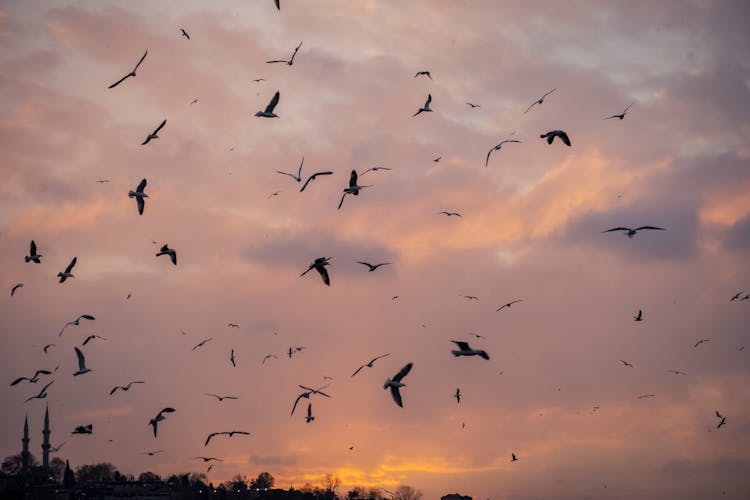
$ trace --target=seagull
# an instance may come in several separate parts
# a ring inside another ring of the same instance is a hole
[[[634,319],[634,321],[639,322],[643,321],[643,314],[641,309],[639,309],[637,315],[633,317]]]
[[[627,112],[634,103],[632,103],[626,107],[621,114],[617,114],[604,118],[605,119],[618,118],[621,120],[624,118]]]
[[[470,295],[463,295],[463,299],[464,298],[468,300],[478,300],[480,299],[476,296]]]
[[[273,112],[279,101],[280,97],[280,93],[281,92],[277,91],[267,106],[264,111],[259,111],[254,115],[257,117],[262,117],[273,118],[278,116]]]
[[[391,395],[394,401],[398,406],[403,408],[402,398],[399,389],[406,385],[400,381],[410,372],[414,364],[410,362],[391,378],[386,378],[383,388],[386,389],[390,388]]]
[[[431,71],[418,71],[414,76],[414,78],[417,78],[419,76],[426,76],[432,80],[432,78],[430,72]]]
[[[176,411],[170,407],[166,407],[161,410],[154,418],[150,419],[149,424],[152,426],[153,430],[154,437],[157,437],[157,428],[158,422],[165,420],[166,417],[162,414],[167,413],[171,413]]]
[[[434,111],[430,109],[430,105],[432,98],[431,99],[431,94],[428,94],[428,97],[423,107],[420,107],[418,110],[412,117],[414,117],[423,112],[430,112]]]
[[[234,436],[233,435],[237,434],[242,435],[250,435],[250,433],[249,432],[241,431],[226,431],[222,432],[216,432],[209,434],[204,444],[204,447],[207,446],[210,441],[214,436],[221,435],[226,435],[230,437],[230,438]],[[208,461],[205,458],[204,461]]]
[[[312,414],[311,407],[311,403],[308,403],[307,414],[305,418],[306,419],[306,423],[310,423],[311,421],[315,420],[315,418]]]
[[[311,395],[318,394],[329,398],[331,396],[321,391],[329,386],[326,385],[318,389],[313,389],[305,386],[299,385],[300,388],[304,389],[306,391],[298,395],[292,408],[290,416],[292,416],[300,399],[305,398],[309,400]]]
[[[469,335],[471,335],[478,339],[484,339],[487,338],[483,336],[476,333],[470,332]]]
[[[221,402],[225,399],[235,400],[239,399],[238,397],[230,396],[222,396],[214,394],[208,393],[204,394],[210,396],[217,398],[216,399],[220,402]]]
[[[47,394],[47,390],[49,386],[53,383],[54,383],[54,379],[44,386],[38,394],[38,395],[30,397],[31,398],[26,399],[24,403],[31,401],[33,399],[41,399],[46,398]]]
[[[230,361],[233,367],[236,367],[236,359],[234,353],[234,349],[231,349],[230,356]]]
[[[511,461],[513,462],[518,460],[515,454],[513,453],[512,452],[512,457]]]
[[[486,168],[488,165],[489,159],[492,152],[497,151],[501,149],[503,144],[508,143],[520,143],[523,141],[517,140],[504,140],[492,147],[487,154],[486,159]]]
[[[50,446],[50,452],[55,453],[59,452],[59,451],[64,445],[68,441],[65,441],[56,447]]]
[[[604,233],[618,231],[625,231],[625,234],[630,238],[634,237],[638,231],[645,230],[666,230],[663,228],[654,226],[650,226],[642,226],[634,229],[626,227],[615,227],[601,232]]]
[[[550,91],[546,93],[541,97],[530,105],[523,114],[525,114],[535,105],[539,104],[543,104],[545,98],[552,93],[556,91],[556,87]]]
[[[278,196],[282,191],[276,191],[268,195],[269,200],[271,197]]]
[[[376,264],[374,265],[366,262],[358,261],[356,262],[358,263],[366,266],[370,269],[369,270],[368,272],[372,272],[382,266],[389,265],[392,263],[388,262]]]
[[[161,122],[161,123],[153,132],[149,133],[147,137],[141,145],[145,145],[151,141],[152,139],[156,139],[159,138],[158,133],[165,125],[167,121],[166,119]]]
[[[214,466],[214,464],[210,464],[207,469],[206,472],[207,473],[211,471]]]
[[[192,351],[196,350],[198,348],[203,346],[208,342],[214,339],[210,338],[208,338],[201,341],[192,348]]]
[[[304,161],[304,155],[299,166],[297,175],[290,173],[280,171],[276,171],[277,173],[289,176],[296,180],[297,183],[301,182],[301,171]]]
[[[355,196],[358,196],[360,190],[367,187],[372,187],[369,185],[361,186],[357,184],[358,176],[356,170],[352,170],[350,175],[349,186],[343,190],[344,194],[343,194],[337,209],[340,209],[343,203],[344,199],[347,194],[351,194]]]
[[[456,212],[442,211],[437,214],[443,214],[449,217],[451,216],[455,216],[462,217],[461,213]]]
[[[455,394],[452,396],[457,399],[457,404],[460,404],[461,397],[460,388],[457,388]]]
[[[67,327],[68,326],[79,326],[80,320],[82,319],[91,320],[95,320],[95,317],[91,315],[87,314],[83,314],[74,320],[66,323],[60,331],[58,335],[59,336],[61,336],[63,332]]]
[[[44,346],[43,349],[44,353],[47,354],[50,347],[56,346],[57,345],[52,343]]]
[[[174,265],[177,265],[177,257],[176,252],[175,250],[168,247],[168,244],[164,244],[156,255],[157,257],[161,255],[169,255],[169,256],[171,260]]]
[[[716,412],[716,417],[720,419],[721,419],[718,425],[717,424],[717,429],[718,429],[726,423],[726,417],[722,416],[717,410]]]
[[[87,425],[76,426],[71,434],[92,434],[93,430],[93,424],[89,424]]]
[[[262,364],[265,364],[266,360],[271,358],[278,359],[276,355],[272,354],[269,354],[265,355],[262,361]]]
[[[30,378],[26,377],[21,377],[16,379],[10,383],[10,386],[14,386],[25,380],[29,381],[31,383],[36,383],[39,379],[39,375],[49,375],[53,372],[46,370],[37,370],[34,375]]]
[[[624,366],[629,367],[634,367],[632,364],[624,360],[620,360],[623,364]]]
[[[93,335],[89,335],[83,342],[82,345],[84,346],[89,342],[94,339],[98,339],[107,340],[107,339],[101,336],[94,334]]]
[[[191,105],[196,103],[198,102],[198,98],[196,98],[190,102]]]
[[[288,356],[291,360],[292,355],[297,352],[299,352],[306,348],[307,347],[302,346],[298,346],[296,347],[289,347],[288,352]]]
[[[437,156],[439,157],[434,158],[432,161],[436,163],[438,163],[442,158],[442,156]]]
[[[239,328],[239,324],[233,323],[229,323],[228,322],[227,327],[234,328]]]
[[[364,171],[360,174],[359,175],[360,177],[367,173],[367,172],[372,171],[386,170],[389,171],[393,169],[386,167],[375,166],[370,168],[369,168]]]
[[[280,0],[274,0],[275,5],[278,11],[279,10],[280,12]]]
[[[290,66],[293,65],[293,62],[296,55],[302,44],[302,40],[297,47],[294,50],[289,60],[274,60],[266,61],[266,63],[285,63]]]
[[[470,102],[466,102],[466,104],[472,108],[472,109],[480,107],[481,106]]]
[[[74,347],[78,362],[78,370],[72,375],[76,376],[84,374],[93,371],[85,366],[85,359],[83,354],[78,347]]]
[[[670,370],[672,369],[668,370],[667,371],[672,373],[676,375],[686,375],[686,373],[678,370]]]
[[[155,450],[157,451],[143,452],[140,454],[151,456],[153,456],[159,453],[163,452],[163,450]]]
[[[108,394],[112,395],[119,389],[123,391],[128,391],[133,384],[141,384],[146,383],[143,381],[132,381],[130,382],[124,386],[115,386]]]
[[[119,80],[108,87],[110,89],[115,87],[129,77],[134,77],[136,76],[136,72],[138,68],[146,57],[148,52],[147,49],[144,54],[136,65],[131,72],[130,72],[123,77]]]
[[[706,342],[710,341],[712,339],[703,338],[705,339],[700,339],[699,341],[694,344],[694,348],[696,348],[703,343]]]
[[[326,285],[330,286],[330,280],[329,275],[325,266],[329,265],[331,257],[319,257],[321,258],[316,258],[314,262],[310,264],[307,270],[300,275],[300,277],[303,276],[313,268],[320,274],[323,281]]]
[[[32,261],[36,263],[40,263],[40,259],[43,255],[37,254],[37,248],[34,240],[31,240],[30,246],[30,250],[29,255],[24,257],[25,261],[25,262],[29,263],[28,262]]]
[[[379,359],[383,358],[390,355],[390,353],[385,354],[377,356],[365,364],[359,367],[350,377],[354,377],[361,370],[366,367],[372,368],[373,367],[373,363]]]
[[[334,173],[331,171],[323,171],[321,172],[317,172],[308,177],[308,178],[300,190],[302,193],[307,186],[309,182],[315,179],[319,176],[324,175],[330,175]]]
[[[188,33],[182,28],[180,28],[181,34],[183,36],[189,40],[190,40],[190,37]]]
[[[257,78],[259,79],[255,79],[250,82],[255,83],[257,83],[262,81],[266,81],[265,80],[264,78]]]
[[[750,294],[747,294],[743,296],[740,300],[741,301],[749,300],[750,298]]]
[[[644,394],[639,396],[638,395],[638,399],[643,399],[653,397],[655,397],[655,394]]]
[[[481,357],[486,360],[490,359],[488,354],[483,350],[470,349],[468,342],[458,341],[454,341],[450,341],[454,343],[458,346],[458,350],[451,350],[451,352],[455,357],[462,356],[473,356],[477,355]]]
[[[737,292],[730,300],[730,302],[734,301],[735,300],[740,299],[743,293],[743,291],[739,291],[741,292]],[[33,245],[33,240],[32,243]],[[28,259],[28,257],[26,258]],[[28,260],[26,261],[28,262]]]
[[[224,460],[214,457],[192,457],[195,459],[202,460],[203,462],[216,461],[222,461]]]
[[[111,181],[108,179],[99,179],[95,181],[97,182],[95,183],[107,183]]]
[[[66,268],[65,271],[58,273],[59,281],[59,283],[63,283],[67,278],[73,278],[74,276],[71,272],[77,261],[77,257],[74,257],[70,263]]]
[[[138,213],[142,216],[145,205],[145,198],[149,196],[143,192],[147,184],[147,181],[144,177],[137,187],[135,191],[129,191],[128,196],[130,198],[136,198]]]
[[[522,300],[524,299],[517,299],[503,305],[497,309],[496,308],[496,312],[497,312],[505,308],[510,308],[513,304],[524,301]]]
[[[25,285],[22,283],[17,283],[17,284],[13,286],[11,290],[10,295],[12,297],[17,289],[22,287]]]
[[[548,143],[548,144],[552,144],[555,137],[559,137],[562,142],[568,146],[571,146],[571,142],[566,132],[562,130],[554,130],[540,135],[540,138],[546,138]]]

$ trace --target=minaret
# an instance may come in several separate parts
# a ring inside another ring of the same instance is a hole
[[[25,419],[24,428],[24,432],[22,440],[23,446],[21,456],[22,473],[26,473],[29,472],[30,457],[29,450],[28,415],[26,415]]]
[[[45,412],[44,422],[43,439],[42,449],[43,455],[43,461],[42,465],[46,470],[49,466],[49,453],[50,447],[49,437],[50,433],[48,407],[46,407]]]

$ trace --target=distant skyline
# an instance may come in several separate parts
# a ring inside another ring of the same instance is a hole
[[[578,498],[746,498],[750,493],[750,348],[750,265],[750,4],[739,1],[600,2],[285,0],[278,11],[272,0],[130,2],[124,1],[0,2],[0,356],[0,456],[18,454],[24,415],[29,414],[32,452],[39,456],[44,405],[49,403],[53,446],[68,440],[60,455],[76,465],[110,461],[123,473],[206,471],[195,456],[219,456],[208,482],[269,471],[281,487],[321,482],[329,472],[342,479],[342,488],[411,485],[432,499],[453,491],[479,499]],[[398,408],[383,382],[412,362]],[[337,207],[354,169],[366,188]],[[453,341],[467,342],[489,356],[453,357]],[[328,287],[316,270],[299,276],[319,257],[330,257]],[[301,386],[324,389],[330,398],[312,394],[289,416]],[[278,118],[256,117],[279,91]],[[539,137],[556,129],[567,132],[572,146]],[[79,367],[74,347],[81,349],[90,372],[72,376]],[[209,433],[235,430],[251,435],[218,436],[203,446]],[[9,383],[46,368],[37,383]],[[170,406],[159,425],[156,438],[148,421]],[[52,380],[46,399],[24,402]],[[70,435],[76,426],[93,424],[93,435]],[[24,262],[34,239],[41,262]],[[127,195],[146,178],[146,197]],[[135,75],[108,89],[131,70],[148,50]],[[159,253],[164,244],[176,252],[175,264]],[[76,256],[72,279],[57,278]],[[351,377],[357,368],[385,352],[390,354]],[[607,233],[611,227],[665,229]],[[412,116],[431,94],[430,111]],[[361,263],[391,263],[371,272]],[[299,193],[308,175],[329,171],[312,181]],[[166,119],[156,138],[141,144]],[[95,318],[64,327],[84,314]],[[266,63],[292,57],[294,65]],[[307,402],[315,419],[306,423]]]

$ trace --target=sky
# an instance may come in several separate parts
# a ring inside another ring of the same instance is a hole
[[[196,455],[222,458],[207,476],[212,482],[269,471],[281,487],[319,484],[328,472],[342,480],[341,493],[355,485],[389,488],[408,483],[431,499],[455,492],[481,499],[585,498],[747,498],[750,493],[750,300],[729,300],[738,292],[750,293],[750,61],[749,4],[741,1],[508,1],[284,0],[278,12],[271,0],[39,2],[0,2],[0,281],[0,382],[59,367],[51,376],[0,389],[0,456],[18,453],[24,416],[30,417],[32,452],[39,456],[44,405],[49,403],[53,443],[73,466],[109,460],[124,473],[206,471]],[[331,398],[312,396],[313,423],[305,423],[306,400],[289,416],[300,385],[325,388]],[[411,361],[399,409],[382,383]],[[352,171],[377,167],[359,180],[369,186],[336,208]],[[275,171],[295,172],[304,156],[303,175],[330,170],[299,193],[300,183]],[[92,372],[77,377],[74,348],[92,334],[103,336],[82,348]],[[314,271],[299,277],[315,257],[331,257],[329,288]],[[451,356],[454,339],[488,351],[490,359]],[[128,194],[145,177],[148,182],[143,216]],[[254,117],[278,90],[281,97],[273,119]],[[573,147],[538,137],[557,128],[568,132]],[[154,437],[148,422],[164,407],[174,407]],[[630,238],[606,228],[660,226]],[[55,276],[76,256],[75,277],[60,284]],[[149,50],[135,77],[108,89]],[[41,264],[24,263],[32,238],[43,256]],[[177,250],[178,264],[154,255],[164,243]],[[217,437],[204,447],[209,432],[243,430],[251,436]],[[53,378],[47,399],[23,403]],[[93,424],[93,436],[70,436],[75,425]],[[63,325],[83,314],[96,316],[57,335]],[[109,396],[110,388],[135,380],[146,382]],[[485,167],[487,151],[504,139],[521,140],[494,151]],[[301,41],[293,66],[266,61],[287,58]],[[412,117],[430,93],[432,112]],[[390,354],[352,377],[356,368],[380,354]],[[372,272],[356,261],[392,263]],[[166,118],[158,139],[140,144]],[[623,119],[606,119],[632,103]],[[205,393],[239,397],[220,402]],[[289,359],[289,346],[306,347]],[[525,109],[553,88],[542,104]],[[719,430],[716,410],[727,418]]]

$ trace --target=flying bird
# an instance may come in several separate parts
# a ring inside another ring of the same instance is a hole
[[[511,461],[513,462],[518,460],[515,454],[513,452],[512,455]]]
[[[351,194],[355,196],[358,196],[360,190],[367,187],[372,187],[368,185],[361,186],[357,184],[358,179],[358,175],[356,170],[352,170],[350,175],[349,186],[343,189],[343,194],[337,209],[340,209],[343,203],[344,199],[347,194]]]
[[[72,432],[71,434],[92,434],[93,430],[93,424],[87,424],[89,425],[84,425],[76,426]]]
[[[720,421],[718,425],[717,424],[717,429],[718,429],[724,425],[725,425],[726,421],[726,417],[722,416],[717,409],[716,413],[716,417],[720,419]]]
[[[737,292],[730,300],[731,303],[733,301],[739,299],[742,297],[743,291],[739,291],[741,292]],[[33,242],[32,243],[33,245]],[[28,260],[27,261],[28,263]]]
[[[672,369],[668,370],[667,371],[672,373],[676,375],[686,375],[686,373],[678,370],[670,370]]]
[[[173,249],[168,247],[168,244],[164,244],[156,255],[157,257],[161,255],[168,255],[172,261],[173,265],[177,265],[177,258],[176,251]]]
[[[151,456],[153,456],[159,453],[163,452],[163,450],[157,450],[155,451],[143,452],[140,454]]]
[[[398,406],[403,408],[402,398],[400,392],[400,388],[406,386],[401,380],[409,373],[413,366],[413,362],[409,362],[397,373],[391,378],[386,378],[383,388],[386,389],[390,388],[391,395],[394,401]]]
[[[214,457],[205,457],[199,456],[201,457],[192,457],[195,459],[202,460],[203,462],[218,461],[222,461],[224,460]],[[214,433],[217,434],[219,433]]]
[[[455,394],[452,396],[457,400],[457,404],[460,404],[461,397],[460,388],[457,388]]]
[[[497,312],[505,308],[510,308],[513,304],[524,301],[522,300],[524,299],[517,299],[503,305],[497,309],[496,308],[496,312]]]
[[[310,423],[311,421],[315,420],[315,418],[312,414],[311,407],[311,403],[308,403],[307,414],[305,418],[306,422],[306,423]]]
[[[303,276],[311,270],[314,269],[319,273],[323,281],[326,285],[330,286],[330,280],[329,275],[325,266],[330,265],[330,261],[331,257],[319,257],[321,258],[316,258],[314,262],[309,265],[308,269],[301,274],[300,277]]]
[[[34,240],[31,240],[30,245],[30,250],[29,255],[24,257],[26,263],[32,261],[38,264],[40,263],[41,254],[37,254],[37,247]]]
[[[487,338],[479,334],[471,332],[469,332],[469,335],[471,335],[478,339],[484,339]]]
[[[65,441],[56,447],[52,446],[50,446],[50,452],[55,453],[59,452],[59,451],[64,445],[68,441]]]
[[[426,76],[432,80],[431,74],[430,71],[418,71],[414,76],[414,78],[417,78],[419,76]]]
[[[330,175],[334,173],[331,171],[320,171],[322,172],[317,172],[309,176],[307,180],[305,182],[299,192],[303,192],[309,183],[310,182],[314,180],[319,176],[326,175]]]
[[[264,78],[257,78],[259,79],[255,79],[250,82],[255,83],[257,83],[262,81],[266,81],[265,80]]]
[[[468,342],[460,341],[456,341],[452,340],[452,342],[458,346],[458,350],[451,350],[451,352],[455,357],[462,356],[479,356],[486,360],[490,359],[488,354],[483,350],[471,349]]]
[[[615,227],[601,232],[605,233],[617,231],[624,231],[626,235],[630,238],[634,237],[638,231],[645,230],[666,230],[663,228],[654,226],[650,226],[642,226],[634,229],[626,227]]]
[[[234,368],[235,366],[236,368],[236,360],[234,352],[234,349],[231,349],[230,356],[230,362]]]
[[[490,156],[494,151],[498,151],[502,148],[503,144],[510,143],[520,143],[523,141],[517,140],[504,140],[492,147],[487,154],[486,159],[486,168],[488,165],[488,161],[489,163]]]
[[[208,338],[201,341],[197,344],[191,349],[193,351],[200,347],[204,346],[206,343],[214,339],[212,338]]]
[[[638,395],[638,399],[643,399],[657,396],[654,394],[644,394],[639,396]]]
[[[552,93],[556,91],[556,87],[550,91],[546,93],[530,105],[523,114],[526,114],[535,105],[539,104],[539,105],[543,104],[545,98]]]
[[[639,309],[637,314],[633,317],[634,321],[639,322],[643,321],[643,314],[641,309]]]
[[[239,328],[239,324],[233,323],[229,323],[228,322],[227,327],[234,328]]]
[[[615,114],[604,118],[604,119],[619,118],[620,120],[624,119],[625,116],[627,112],[634,103],[632,103],[626,107],[623,111],[623,112],[619,114]]]
[[[138,68],[146,57],[148,52],[147,49],[144,54],[133,69],[133,70],[111,85],[107,88],[114,88],[126,79],[130,77],[134,77],[136,76],[136,72]]]
[[[219,402],[221,402],[225,399],[236,400],[240,398],[233,396],[222,396],[210,393],[206,393],[205,395],[211,396],[216,398]]]
[[[33,399],[42,399],[47,397],[47,390],[49,386],[53,383],[54,383],[54,379],[44,386],[38,394],[27,399],[26,399],[24,403],[26,403],[32,400]]]
[[[293,178],[297,183],[301,182],[301,171],[304,161],[304,156],[303,156],[300,164],[298,170],[298,172],[295,176],[294,174],[281,171],[275,171],[280,174],[289,176]]]
[[[379,268],[379,267],[392,264],[389,262],[374,264],[375,265],[366,262],[358,261],[356,262],[358,263],[366,266],[369,268],[368,272],[372,272]]]
[[[706,342],[710,341],[712,339],[705,338],[700,340],[694,344],[694,348],[696,348],[703,343]]]
[[[209,434],[204,444],[204,447],[207,446],[212,438],[219,435],[226,435],[230,437],[230,438],[234,436],[235,434],[242,435],[250,435],[250,433],[249,432],[241,431],[226,431],[222,432],[216,432]],[[206,461],[205,458],[204,461]]]
[[[124,386],[115,386],[109,393],[109,395],[113,395],[118,389],[124,391],[128,391],[133,384],[141,384],[146,383],[143,381],[132,381],[130,382]]]
[[[22,283],[17,283],[17,284],[13,286],[11,290],[10,295],[12,297],[16,291],[18,289],[24,286],[24,284]]]
[[[83,314],[79,316],[79,317],[72,321],[66,323],[60,331],[58,335],[59,336],[61,336],[63,332],[67,327],[68,326],[79,326],[81,318],[82,319],[89,320],[93,321],[96,318],[92,315],[87,314]]]
[[[94,334],[87,336],[85,340],[83,341],[82,345],[84,346],[92,340],[94,339],[98,339],[107,340],[107,339],[101,336]]]
[[[56,346],[57,345],[52,343],[44,346],[43,349],[44,353],[47,354],[50,347]]]
[[[266,355],[265,355],[262,361],[262,364],[265,364],[266,360],[270,359],[271,358],[278,359],[276,355],[272,354],[268,354]]]
[[[147,137],[141,145],[145,145],[151,141],[152,139],[156,139],[159,138],[158,133],[165,125],[167,121],[166,119],[161,122],[161,123],[153,132],[149,133]]]
[[[176,411],[170,407],[166,407],[161,410],[154,418],[150,419],[149,424],[152,426],[153,430],[154,437],[157,437],[157,430],[158,422],[165,420],[164,413],[171,413]]]
[[[326,397],[330,398],[331,396],[321,391],[329,386],[327,385],[317,389],[310,388],[305,386],[299,385],[299,387],[305,390],[305,391],[296,397],[290,416],[292,416],[300,399],[305,398],[309,400],[312,394],[317,394]]]
[[[633,365],[632,364],[624,360],[620,360],[621,363],[623,363],[623,365],[627,367],[631,367],[632,369]]]
[[[350,377],[354,377],[360,371],[364,368],[367,367],[372,368],[375,361],[388,356],[391,354],[389,353],[386,354],[377,356],[358,368]]]
[[[77,357],[78,365],[78,370],[72,375],[77,376],[93,371],[85,366],[85,358],[83,354],[78,347],[74,347],[75,352]]]
[[[294,50],[289,60],[274,60],[266,61],[266,63],[285,63],[290,66],[293,65],[293,62],[296,55],[302,44],[302,40],[297,47]]]
[[[432,161],[436,163],[438,163],[442,158],[442,156],[437,156],[439,157],[434,158]]]
[[[149,196],[143,192],[147,184],[147,180],[144,178],[139,184],[134,192],[133,190],[129,191],[128,196],[130,198],[136,198],[138,212],[141,216],[144,210],[145,204],[145,198]]]
[[[31,383],[37,383],[40,375],[49,375],[53,372],[46,370],[37,370],[34,375],[30,378],[26,377],[20,377],[11,382],[9,386],[14,386],[25,380]]]
[[[189,35],[185,30],[186,29],[180,28],[181,34],[181,36],[183,36],[189,40],[190,40],[190,36]]]
[[[267,106],[264,111],[259,111],[254,115],[257,117],[265,117],[270,118],[279,117],[273,112],[278,103],[280,98],[280,93],[281,92],[277,91]]]
[[[552,144],[555,137],[558,137],[566,146],[571,146],[571,142],[566,132],[562,130],[554,130],[540,135],[540,138],[546,138],[548,143],[548,144]]]
[[[418,110],[412,117],[414,117],[423,112],[431,112],[434,110],[430,109],[430,105],[432,98],[431,99],[431,94],[428,94],[428,97],[423,107],[420,107]]]
[[[367,169],[358,175],[361,177],[368,172],[373,171],[385,170],[389,171],[393,169],[386,167],[375,166]]]
[[[443,214],[449,217],[453,216],[462,217],[461,213],[456,212],[442,211],[437,214]]]
[[[470,102],[466,102],[466,104],[472,108],[472,109],[481,107],[481,106]]]
[[[67,278],[73,278],[74,276],[71,272],[77,261],[77,257],[75,256],[63,272],[59,272],[57,276],[60,278],[59,283],[65,282]]]
[[[278,11],[279,10],[280,12],[280,0],[274,0],[275,5]]]

